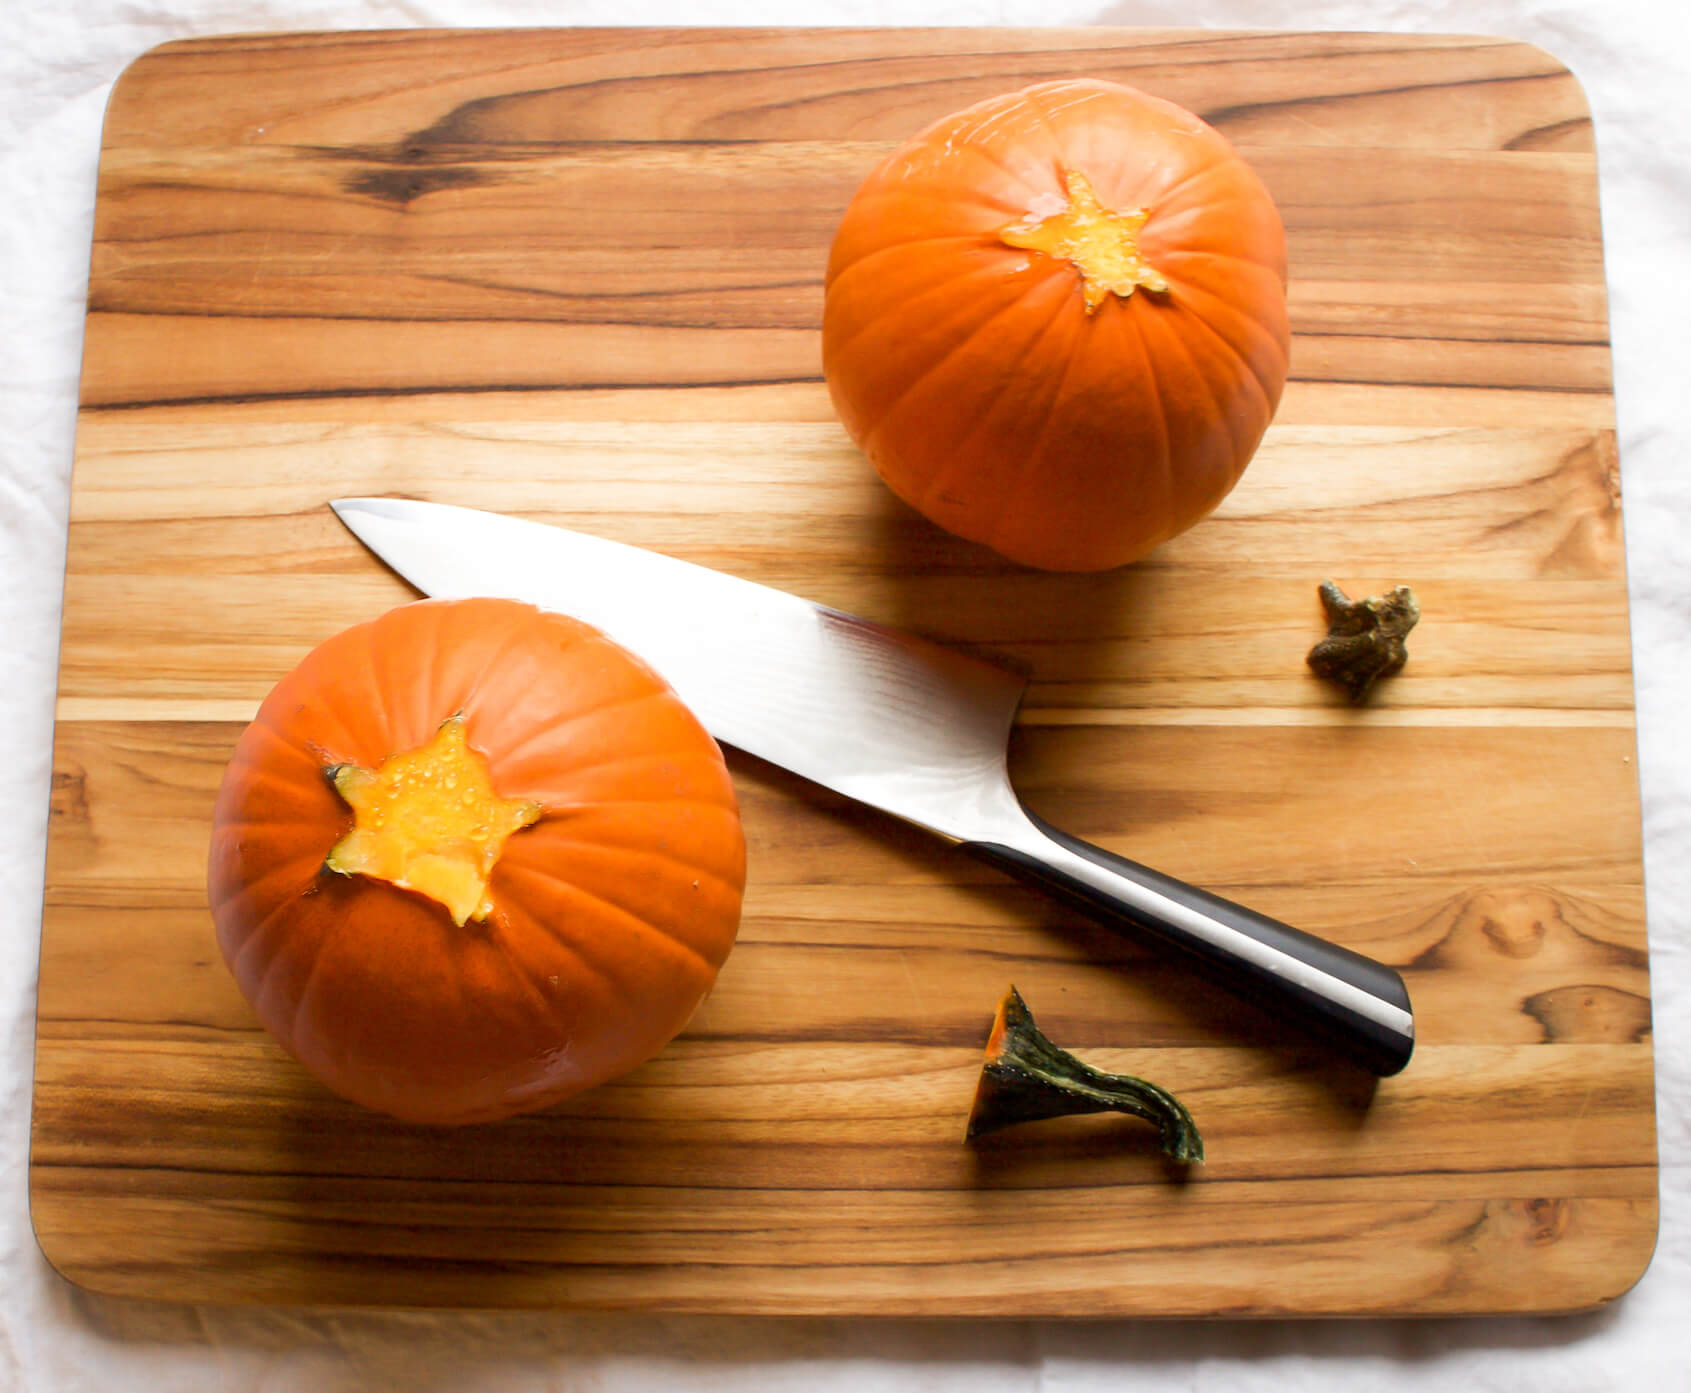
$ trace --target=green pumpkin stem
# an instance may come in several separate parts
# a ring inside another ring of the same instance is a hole
[[[998,1007],[967,1129],[969,1141],[1012,1125],[1070,1115],[1111,1111],[1143,1118],[1159,1127],[1162,1150],[1172,1161],[1184,1165],[1202,1163],[1205,1154],[1201,1136],[1188,1110],[1165,1089],[1139,1078],[1102,1072],[1052,1044],[1038,1028],[1020,994],[1012,985]]]

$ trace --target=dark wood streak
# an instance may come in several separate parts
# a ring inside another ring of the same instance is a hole
[[[1201,113],[1207,121],[1224,129],[1228,125],[1262,114],[1301,108],[1333,109],[1350,102],[1470,89],[1480,90],[1525,84],[1564,83],[1569,77],[1565,71],[1548,66],[1544,71],[1517,74],[1495,75],[1444,82],[1417,83],[1394,87],[1374,87],[1325,95],[1313,100],[1290,99],[1286,101],[1240,104],[1207,109]],[[1590,128],[1590,118],[1571,118],[1554,124],[1560,129]]]
[[[543,393],[658,392],[694,391],[813,384],[821,380],[812,376],[712,379],[683,383],[652,381],[575,382],[569,383],[459,384],[440,382],[401,387],[346,387],[278,392],[249,392],[135,399],[131,401],[85,401],[81,409],[96,412],[124,412],[163,408],[253,405],[275,403],[345,400],[378,400],[447,395],[470,397]]]
[[[423,165],[408,162],[381,167],[368,168],[347,176],[344,186],[348,192],[404,207],[427,195],[444,190],[485,185],[491,181],[488,172],[477,164]]]
[[[994,80],[1028,85],[1075,76],[1072,55],[1055,52],[1046,55],[1008,54],[997,48],[962,49],[950,54],[953,59],[977,65],[974,75],[937,81],[931,77],[889,82],[882,69],[910,65],[912,52],[878,57],[810,58],[795,69],[813,77],[832,72],[863,72],[868,80],[813,96],[751,107],[763,116],[833,106],[844,100],[897,93],[906,100],[916,94],[947,109],[969,99],[966,91],[981,86],[983,70],[992,71]],[[516,135],[501,133],[499,117],[538,109],[546,113],[559,106],[591,104],[594,98],[631,92],[658,82],[670,89],[676,83],[713,84],[742,82],[745,72],[720,66],[660,75],[634,74],[525,90],[467,102],[413,137],[421,145],[546,143],[556,136],[535,137],[520,113],[515,120]],[[1149,57],[1137,46],[1087,48],[1086,75],[1115,75],[1113,69],[1167,64],[1167,55],[1195,54],[1192,63],[1209,70],[1263,64],[1262,47],[1272,47],[1275,36],[1261,35],[1254,47],[1249,35],[1218,35],[1213,38],[1161,43]],[[1223,127],[1240,118],[1356,99],[1413,95],[1506,83],[1527,83],[1566,78],[1566,72],[1550,64],[1539,72],[1343,92],[1324,97],[1202,108],[1198,114]],[[1328,59],[1381,52],[1374,36],[1338,36],[1321,58]],[[1472,52],[1505,49],[1506,44],[1483,41],[1463,47]],[[1407,55],[1413,51],[1406,47],[1392,50]]]
[[[429,396],[493,397],[539,393],[676,392],[821,384],[821,377],[814,375],[704,379],[684,383],[636,380],[531,382],[493,385],[442,380],[399,387],[350,386],[270,392],[252,391],[174,396],[163,395],[129,400],[85,399],[80,409],[96,412],[121,412],[163,408],[254,405],[267,403],[399,399]],[[1492,384],[1418,379],[1299,374],[1292,380],[1309,385],[1396,387],[1405,386],[1451,391],[1506,392],[1529,396],[1543,390],[1527,384]],[[1557,392],[1601,398],[1611,395],[1605,386],[1558,385]]]
[[[1482,886],[1442,908],[1438,920],[1447,925],[1438,941],[1419,954],[1407,965],[1427,971],[1469,962],[1486,952],[1522,962],[1553,955],[1589,965],[1618,967],[1641,973],[1648,970],[1648,954],[1641,947],[1600,938],[1595,931],[1597,913],[1575,898],[1538,886]]]
[[[296,313],[211,307],[185,309],[132,307],[117,300],[90,302],[91,313],[215,322],[222,320],[310,325],[316,323],[366,323],[384,325],[459,324],[534,325],[550,330],[577,327],[632,329],[655,327],[682,332],[717,333],[755,333],[766,326],[746,321],[680,318],[661,314],[646,318],[608,314],[579,315],[454,314],[436,315],[420,313],[401,320],[391,313]],[[657,289],[619,294],[569,295],[526,286],[422,275],[415,280],[509,292],[575,304],[620,306],[644,300],[674,301],[677,292]],[[803,283],[776,282],[734,286],[723,294],[793,288]],[[674,383],[630,381],[605,384],[612,389],[672,388]],[[571,383],[532,385],[529,390],[569,390]],[[821,299],[821,286],[815,283],[816,298]],[[475,390],[501,390],[479,385]]]
[[[1525,383],[1481,383],[1410,376],[1390,377],[1371,377],[1358,375],[1314,374],[1298,372],[1290,380],[1301,384],[1355,387],[1376,387],[1385,388],[1407,386],[1449,392],[1477,391],[1518,393],[1528,396],[1543,393],[1544,387]],[[1557,393],[1604,398],[1612,395],[1611,390],[1599,384],[1584,384],[1569,382],[1555,384],[1554,389]]]
[[[346,1192],[358,1188],[392,1187],[426,1202],[461,1202],[499,1211],[508,1203],[529,1206],[547,1201],[591,1205],[603,1189],[638,1196],[686,1196],[731,1191],[754,1195],[805,1195],[813,1189],[804,1179],[783,1184],[737,1178],[728,1182],[714,1181],[707,1170],[686,1182],[619,1179],[613,1183],[551,1181],[535,1176],[500,1179],[478,1172],[472,1164],[457,1174],[386,1173],[365,1169],[244,1169],[231,1165],[200,1167],[153,1160],[92,1166],[76,1160],[45,1157],[34,1164],[54,1178],[89,1178],[89,1190],[136,1175],[259,1182],[266,1185],[324,1181],[326,1202],[357,1202]],[[1084,1147],[1027,1145],[1028,1133],[980,1142],[986,1162],[977,1181],[985,1192],[1051,1195],[1111,1193],[1137,1185],[1151,1190],[1167,1185],[1162,1174],[1148,1174],[1136,1181],[1063,1180],[1045,1175],[1017,1183],[1009,1172],[993,1176],[993,1163],[1019,1164],[1043,1151],[1070,1156],[1087,1153],[1102,1161],[1123,1156],[1123,1132],[1132,1140],[1147,1140],[1129,1124],[1093,1119],[1090,1127],[1099,1134]],[[1228,1190],[1259,1187],[1272,1178],[1234,1167],[1225,1177],[1203,1179],[1205,1194],[1225,1205]],[[1390,1171],[1391,1180],[1445,1180],[1475,1175],[1473,1169],[1407,1167]],[[1593,1176],[1648,1175],[1653,1169],[1647,1164],[1597,1161],[1581,1165],[1581,1172]],[[1562,1177],[1563,1166],[1524,1163],[1509,1170],[1511,1184]],[[1299,1174],[1300,1184],[1355,1183],[1359,1178],[1350,1171],[1314,1171]],[[946,1182],[904,1182],[896,1187],[901,1194],[916,1196],[942,1194],[950,1187]],[[948,1156],[960,1147],[960,1135],[924,1143],[925,1149]],[[559,1118],[555,1142],[566,1141],[570,1117]],[[1155,1137],[1142,1150],[1134,1160],[1154,1160]],[[1267,1234],[1255,1242],[1274,1248],[1285,1240]],[[435,1220],[441,1228],[457,1228],[455,1216]],[[440,1199],[441,1192],[451,1192],[453,1200]],[[524,1192],[507,1202],[511,1192]],[[569,1231],[548,1227],[543,1232]]]
[[[1600,984],[1575,984],[1539,992],[1526,999],[1523,1009],[1543,1026],[1546,1042],[1644,1042],[1652,1036],[1651,1006],[1648,996]]]
[[[1561,137],[1576,132],[1589,136],[1594,128],[1590,117],[1570,119],[1525,132],[1505,144],[1503,148],[1507,151],[1532,153],[1544,148],[1555,148]]]

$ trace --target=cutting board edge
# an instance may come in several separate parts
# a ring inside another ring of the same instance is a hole
[[[659,1291],[641,1297],[550,1294],[485,1304],[402,1293],[371,1300],[303,1299],[291,1283],[232,1291],[227,1283],[161,1285],[143,1280],[112,1281],[60,1258],[43,1238],[37,1215],[38,1193],[32,1184],[30,1199],[32,1229],[39,1253],[57,1277],[80,1292],[105,1300],[170,1302],[236,1309],[257,1307],[327,1313],[425,1311],[465,1313],[658,1314],[668,1316],[786,1320],[843,1316],[879,1321],[1013,1319],[1032,1322],[1090,1323],[1126,1319],[1200,1323],[1223,1320],[1314,1320],[1318,1321],[1484,1319],[1534,1317],[1571,1320],[1607,1309],[1627,1299],[1648,1277],[1659,1245],[1660,1199],[1651,1198],[1649,1223],[1628,1230],[1636,1238],[1647,1238],[1618,1278],[1566,1289],[1571,1299],[1562,1301],[1470,1302],[1457,1295],[1446,1302],[1389,1300],[1304,1304],[1125,1301],[1115,1306],[1077,1306],[1050,1292],[1014,1312],[1006,1312],[1003,1295],[986,1293],[962,1300],[949,1296],[931,1306],[902,1294],[875,1301],[841,1294],[825,1299],[746,1298],[738,1285],[727,1299],[717,1295],[682,1298]]]

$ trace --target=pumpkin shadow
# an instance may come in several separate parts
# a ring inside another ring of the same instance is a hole
[[[551,1308],[569,1304],[576,1274],[597,1274],[619,1265],[637,1288],[642,1268],[684,1263],[673,1247],[702,1180],[708,1191],[728,1145],[711,1142],[705,1124],[675,1115],[677,1061],[641,1068],[552,1108],[502,1120],[447,1128],[399,1121],[337,1098],[302,1075],[293,1079],[287,1104],[272,1111],[269,1137],[279,1194],[259,1252],[231,1255],[256,1267],[251,1275],[269,1302],[301,1306]]]
[[[1063,706],[1095,700],[1099,684],[1129,677],[1134,640],[1165,601],[1166,572],[1151,559],[1108,571],[1079,573],[1041,571],[1012,562],[982,545],[948,534],[882,486],[864,520],[866,551],[884,580],[884,610],[877,619],[1001,662],[1025,674],[1031,683],[1026,705]]]

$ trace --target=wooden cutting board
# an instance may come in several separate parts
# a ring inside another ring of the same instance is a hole
[[[256,36],[171,44],[138,60],[113,94],[101,165],[70,538],[41,973],[30,1193],[42,1247],[67,1278],[105,1292],[202,1301],[1034,1316],[1557,1311],[1607,1302],[1636,1280],[1653,1250],[1657,1201],[1650,1016],[1627,611],[1593,130],[1576,81],[1541,50],[1494,39],[1150,31],[547,31]],[[322,637],[412,596],[337,525],[325,499],[392,492],[521,512],[657,548],[1033,667],[1012,768],[1032,807],[1059,826],[1399,966],[1416,1002],[1421,1044],[1407,1072],[1374,1085],[1280,1034],[1269,1014],[1217,995],[1180,966],[1095,930],[920,833],[733,753],[752,856],[743,937],[685,1036],[637,1073],[546,1114],[459,1132],[404,1127],[330,1098],[262,1034],[218,958],[201,888],[211,799],[236,735],[270,685]],[[1065,73],[1123,79],[1198,110],[1234,139],[1271,186],[1290,228],[1295,380],[1247,478],[1216,515],[1134,568],[1084,578],[1026,573],[938,533],[888,498],[833,418],[819,371],[820,282],[833,227],[860,177],[889,145],[974,99]],[[994,1003],[1013,980],[1054,1039],[1098,1064],[1155,1078],[1190,1104],[1210,1161],[1181,1184],[1141,1123],[1091,1117],[1020,1128],[971,1148],[961,1138]],[[1409,583],[1424,609],[1407,668],[1359,710],[1305,669],[1324,576],[1359,594]]]

